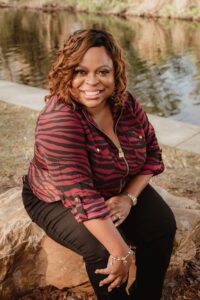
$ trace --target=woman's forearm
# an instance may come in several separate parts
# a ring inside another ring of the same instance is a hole
[[[93,234],[108,251],[111,254],[115,256],[125,256],[130,248],[128,246],[114,225],[111,219],[110,218],[105,220],[98,219],[94,219],[86,221],[83,223],[88,230]]]
[[[138,197],[144,188],[146,187],[153,175],[154,174],[150,174],[146,175],[138,175],[131,180],[125,188],[125,190],[131,193],[136,197]]]
[[[101,242],[108,251],[111,254],[115,256],[121,256],[126,255],[127,252],[129,248],[125,241],[123,239],[119,232],[116,228],[111,219],[109,218],[110,219],[103,220],[99,219],[95,219],[89,220],[84,222],[85,227]],[[131,180],[126,187],[125,190],[133,194],[137,197],[139,196],[139,195],[149,182],[153,174],[148,174],[150,175],[138,175]]]

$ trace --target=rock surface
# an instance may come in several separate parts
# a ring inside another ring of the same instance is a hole
[[[0,300],[11,300],[14,295],[21,295],[21,293],[39,286],[53,285],[59,288],[70,287],[82,285],[88,286],[88,280],[83,262],[80,256],[58,244],[46,236],[44,232],[34,223],[33,224],[23,207],[20,188],[13,188],[4,193],[0,197],[0,229],[1,233],[0,240]]]
[[[20,188],[13,188],[0,195],[0,229],[1,233],[0,240],[0,299],[5,300],[10,300],[17,296],[23,295],[27,291],[34,288],[50,285],[56,286],[61,289],[63,288],[79,286],[81,290],[91,291],[84,265],[82,258],[73,252],[56,243],[46,236],[44,233],[36,224],[32,223],[23,207]],[[176,236],[174,251],[168,272],[168,279],[170,280],[178,273],[183,272],[185,263],[193,259],[196,253],[196,249],[200,236],[200,207],[198,203],[189,199],[173,196],[157,186],[156,188],[166,201],[172,208],[175,214],[178,228]],[[134,265],[129,276],[133,279],[135,272]]]

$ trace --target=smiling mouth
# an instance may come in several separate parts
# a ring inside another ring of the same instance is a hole
[[[80,90],[80,92],[84,93],[84,94],[87,98],[94,99],[98,97],[99,95],[103,90],[89,91],[88,91],[84,90],[86,91]]]

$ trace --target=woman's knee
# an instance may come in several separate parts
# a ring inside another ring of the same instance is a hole
[[[165,207],[164,211],[163,216],[165,219],[165,230],[167,234],[168,232],[168,235],[174,237],[177,229],[176,219],[174,213],[169,205],[162,199],[165,203]]]
[[[167,206],[165,210],[165,214],[163,215],[164,219],[164,222],[160,221],[160,230],[161,234],[163,232],[167,237],[168,235],[169,241],[171,240],[172,244],[176,233],[177,228],[175,216],[171,208],[166,204]]]
[[[147,211],[147,220],[151,220],[153,225],[155,225],[154,224],[158,226],[160,225],[160,229],[165,231],[167,233],[175,234],[176,230],[176,221],[175,216],[171,208],[162,197],[153,187],[149,185],[147,188],[147,193],[145,199],[150,198],[148,202],[149,202],[144,209],[146,208],[146,212],[144,213],[145,215]]]
[[[177,227],[175,216],[170,207],[171,213],[171,215],[169,219],[168,220],[168,226],[167,230],[168,234],[172,237],[173,240],[174,238],[176,233]]]
[[[128,231],[128,236],[130,236],[130,228],[132,228],[132,234],[135,234],[135,240],[151,241],[163,236],[164,235],[168,235],[174,238],[176,230],[176,222],[174,214],[172,210],[169,206],[157,192],[150,186],[145,190],[145,192],[139,200],[137,205],[133,210],[128,219],[127,225],[123,227],[125,227],[125,231]]]

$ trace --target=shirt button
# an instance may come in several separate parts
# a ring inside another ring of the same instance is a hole
[[[95,151],[100,152],[100,149],[98,148],[95,149],[97,150]]]
[[[79,197],[76,197],[74,198],[76,203],[79,203],[80,201]]]
[[[140,135],[139,138],[140,139],[142,139],[144,137]]]

